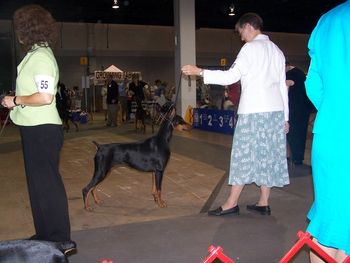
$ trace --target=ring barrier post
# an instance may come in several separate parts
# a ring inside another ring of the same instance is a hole
[[[315,243],[311,240],[311,238],[310,233],[306,232],[304,234],[301,230],[296,235],[300,238],[299,239],[296,243],[285,255],[279,262],[280,263],[285,263],[290,262],[290,261],[305,244],[307,245],[321,257],[325,262],[330,263],[338,263],[331,257]]]
[[[222,263],[233,263],[235,262],[223,253],[223,249],[219,246],[215,248],[212,244],[208,249],[209,254],[210,253],[202,262],[203,263],[210,263],[214,261],[215,259],[219,259]]]

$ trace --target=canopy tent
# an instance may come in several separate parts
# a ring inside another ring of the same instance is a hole
[[[118,68],[112,64],[112,65],[108,67],[108,68],[103,71],[105,72],[124,72]]]

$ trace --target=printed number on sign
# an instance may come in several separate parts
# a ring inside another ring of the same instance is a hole
[[[41,81],[40,88],[43,89],[48,89],[48,81],[42,80]]]
[[[229,121],[229,125],[232,129],[234,125],[233,120],[233,119],[234,118],[230,117]]]
[[[223,123],[224,119],[223,116],[220,116],[219,119],[219,126],[222,127],[224,126],[224,121]]]
[[[212,116],[210,115],[208,115],[208,126],[213,126],[212,120]]]

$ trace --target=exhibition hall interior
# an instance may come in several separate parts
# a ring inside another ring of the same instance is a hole
[[[29,4],[36,4],[46,9],[57,22],[58,40],[52,50],[58,65],[59,78],[53,98],[62,123],[63,144],[59,156],[59,173],[62,178],[67,197],[72,241],[76,243],[73,253],[63,254],[63,262],[80,263],[170,263],[174,262],[299,263],[309,262],[311,240],[306,230],[308,223],[307,215],[314,199],[311,157],[314,124],[316,110],[312,105],[308,111],[302,142],[302,156],[295,160],[293,154],[294,144],[285,138],[285,160],[290,183],[282,187],[272,187],[269,202],[269,212],[251,211],[245,207],[259,200],[259,187],[254,183],[245,185],[239,200],[240,211],[214,216],[207,213],[224,204],[231,191],[229,180],[234,138],[243,83],[238,81],[228,85],[205,84],[202,73],[188,77],[180,69],[187,63],[205,70],[229,71],[244,44],[234,26],[241,16],[249,12],[257,13],[263,20],[262,33],[267,35],[281,50],[285,59],[306,76],[310,63],[308,43],[311,34],[321,16],[344,1],[310,0],[110,0],[1,0],[0,5],[0,96],[16,96],[18,66],[26,54],[17,38],[13,17],[16,9]],[[16,261],[6,258],[21,252],[21,241],[26,242],[35,232],[25,166],[23,137],[11,109],[0,105],[0,206],[2,210],[0,224],[0,262],[34,262],[27,258],[14,257]],[[94,178],[102,151],[108,152],[108,158],[100,161],[112,166],[105,178]],[[112,83],[117,86],[117,98],[110,101]],[[163,163],[155,165],[152,157],[160,152]],[[15,248],[9,252],[4,246],[17,242]],[[92,181],[101,179],[93,190],[89,188]],[[24,110],[27,106],[14,103]],[[158,178],[161,165],[162,175]]]

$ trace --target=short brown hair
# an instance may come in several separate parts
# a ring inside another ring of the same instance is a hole
[[[235,29],[238,31],[239,28],[243,28],[245,24],[250,24],[254,29],[258,30],[262,30],[263,26],[263,21],[261,17],[258,14],[254,13],[246,13],[240,17],[235,26]]]
[[[34,44],[38,44],[47,42],[50,47],[54,46],[57,41],[58,37],[58,30],[56,22],[49,11],[38,5],[33,4],[29,5],[26,5],[16,10],[13,17],[15,31],[23,46],[27,52]]]

